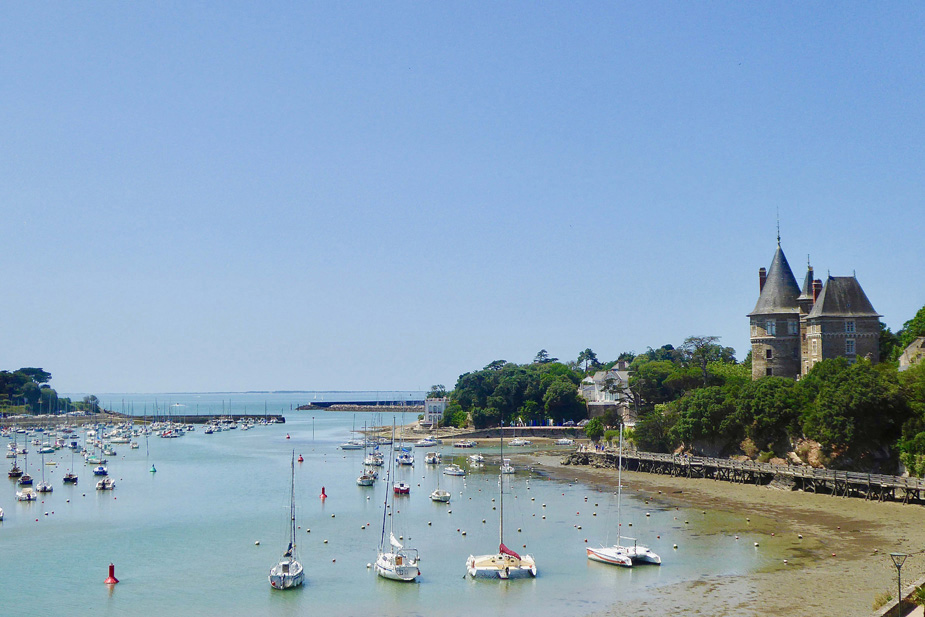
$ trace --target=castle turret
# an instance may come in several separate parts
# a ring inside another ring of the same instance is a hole
[[[752,357],[752,373],[754,378],[772,375],[796,378],[800,373],[801,340],[800,333],[800,289],[779,243],[760,290],[760,294],[754,310],[749,314],[751,329]]]

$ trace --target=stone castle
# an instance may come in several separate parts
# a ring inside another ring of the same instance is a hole
[[[769,270],[759,269],[759,298],[753,311],[749,314],[751,333],[753,379],[771,375],[797,379],[808,372],[816,362],[826,358],[845,357],[852,363],[859,357],[866,357],[875,363],[879,362],[880,315],[876,312],[855,277],[828,277],[824,284],[813,276],[813,268],[809,266],[801,289],[780,246],[780,237]]]

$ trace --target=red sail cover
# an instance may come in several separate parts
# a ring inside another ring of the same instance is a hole
[[[521,559],[520,555],[506,547],[502,542],[500,545],[500,552],[507,555],[511,556],[517,559]]]

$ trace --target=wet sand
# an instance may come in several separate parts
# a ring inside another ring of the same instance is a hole
[[[858,498],[836,497],[705,479],[689,479],[634,472],[623,472],[624,489],[664,506],[741,514],[741,526],[722,530],[733,541],[736,533],[765,534],[760,548],[780,556],[778,565],[743,576],[720,576],[652,589],[648,600],[633,605],[633,615],[673,614],[715,616],[870,616],[875,596],[885,591],[896,593],[896,570],[889,556],[890,551],[910,554],[902,568],[903,586],[925,574],[925,506],[870,502]],[[613,489],[617,484],[616,470],[560,465],[561,455],[526,455],[519,458],[555,478],[575,480],[596,488]],[[617,603],[611,609],[594,614],[599,617],[625,615],[629,607]]]

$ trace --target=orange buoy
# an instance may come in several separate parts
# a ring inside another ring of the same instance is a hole
[[[105,584],[110,585],[118,584],[119,580],[115,578],[114,573],[114,564],[110,562],[109,566],[108,577],[105,581]]]
[[[304,462],[303,456],[300,453],[300,456],[298,458],[298,462],[302,463],[303,462]]]

